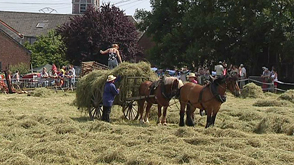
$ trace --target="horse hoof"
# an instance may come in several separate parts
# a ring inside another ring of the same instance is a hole
[[[167,123],[166,122],[161,125],[167,126]]]
[[[186,125],[183,123],[179,123],[179,127],[180,126],[182,127]]]
[[[140,120],[139,122],[140,124],[144,124],[144,120]]]

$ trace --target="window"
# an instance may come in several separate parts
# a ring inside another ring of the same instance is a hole
[[[80,13],[84,13],[85,12],[87,8],[86,4],[80,4]]]

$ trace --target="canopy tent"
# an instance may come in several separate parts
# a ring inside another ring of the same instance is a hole
[[[47,72],[51,70],[52,69],[52,65],[48,64],[46,64],[37,68],[35,68],[34,67],[33,72],[38,73],[42,72],[44,66],[47,70]]]

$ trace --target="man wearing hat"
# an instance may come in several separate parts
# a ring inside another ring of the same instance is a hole
[[[107,79],[107,81],[104,87],[103,98],[103,107],[102,120],[108,122],[110,122],[110,116],[109,118],[111,111],[111,107],[112,107],[115,96],[119,94],[119,89],[116,89],[115,84],[114,86],[114,82],[116,78],[116,77],[112,75],[109,75]]]

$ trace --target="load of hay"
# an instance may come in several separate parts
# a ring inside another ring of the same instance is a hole
[[[151,69],[150,64],[145,62],[133,63],[123,62],[117,67],[112,70],[95,70],[81,78],[77,84],[75,104],[82,110],[86,108],[93,107],[92,100],[94,95],[96,102],[98,99],[98,102],[102,101],[102,98],[104,86],[107,79],[108,75],[113,75],[117,77],[117,82],[115,82],[116,87],[120,88],[120,93],[115,99],[114,104],[119,104],[127,98],[132,97],[138,95],[139,85],[144,81],[148,79],[152,81],[159,79],[156,75]],[[144,79],[127,79],[131,81],[126,82],[126,77],[144,77]]]
[[[264,94],[261,87],[256,85],[257,84],[251,83],[246,84],[243,88],[242,93],[241,91],[241,96],[244,98],[250,97],[251,98],[263,98],[264,96]]]

